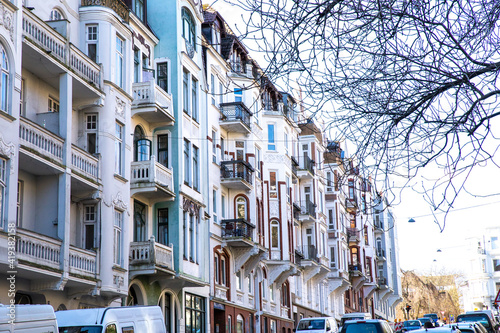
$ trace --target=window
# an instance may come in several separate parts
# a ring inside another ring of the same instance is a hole
[[[327,171],[326,174],[326,183],[327,187],[326,191],[328,192],[332,192],[333,191],[332,182],[332,173],[329,171]]]
[[[188,140],[184,139],[184,184],[190,186],[191,180],[190,173],[191,175],[190,156],[190,143]]]
[[[22,224],[22,217],[24,190],[24,183],[22,180],[18,180],[17,187],[17,201],[16,222],[16,226],[21,228]],[[0,214],[1,212],[1,199],[2,195],[0,192]],[[0,185],[0,191],[1,193],[1,189],[2,185]],[[0,215],[0,219],[2,217],[1,213]],[[1,227],[1,222],[0,225]]]
[[[134,200],[134,229],[133,242],[142,242],[146,241],[146,220],[147,210],[146,205]]]
[[[192,161],[193,177],[193,189],[198,191],[200,190],[199,185],[199,151],[198,147],[194,146],[193,147]]]
[[[162,63],[157,63],[157,82],[158,86],[164,90],[166,92],[168,92],[168,63],[166,62],[160,62]]]
[[[235,275],[236,279],[236,284],[237,290],[242,290],[242,285],[241,270],[238,270]]]
[[[20,100],[20,115],[24,117],[26,116],[25,99],[25,80],[23,79],[21,79],[21,83]]]
[[[107,326],[106,327],[105,333],[118,333],[118,331],[115,324],[111,324]]]
[[[8,110],[8,103],[9,81],[9,65],[7,55],[4,48],[0,44],[0,49],[2,60],[1,65],[2,63],[1,70],[1,82],[0,80],[1,88],[1,99],[0,104],[1,110],[5,111],[6,113]]]
[[[279,223],[275,220],[271,222],[271,248],[274,249],[279,249],[279,240],[280,238]]]
[[[336,262],[335,251],[335,247],[330,247],[330,267],[332,268],[336,268]]]
[[[98,61],[98,25],[86,25],[86,37],[87,55],[90,59],[97,63]]]
[[[182,8],[182,25],[183,33],[182,35],[186,42],[186,46],[192,48],[194,52],[196,49],[195,38],[196,34],[196,30],[195,23],[191,15],[187,9],[186,8]]]
[[[288,143],[288,132],[285,132],[284,135],[284,143],[285,153],[288,157],[289,154]]]
[[[115,128],[115,173],[119,175],[123,175],[123,136],[124,134],[123,125],[117,122],[116,121]]]
[[[90,250],[96,247],[95,241],[96,237],[96,229],[97,231],[96,224],[97,220],[96,218],[97,214],[95,205],[85,205],[84,208],[83,229],[84,227],[83,233],[84,241],[83,239],[84,249]]]
[[[221,269],[221,284],[223,285],[227,285],[227,268],[226,261],[225,257],[221,257],[221,265],[220,263]]]
[[[169,143],[169,139],[167,134],[162,134],[157,136],[157,162],[166,167],[169,167],[169,146],[168,148]]]
[[[185,69],[183,72],[183,110],[186,114],[190,114],[189,111],[189,71],[188,73]]]
[[[500,259],[493,259],[493,268],[495,272],[500,272]]]
[[[270,194],[270,198],[277,198],[277,174],[275,171],[271,171],[270,173],[269,188]]]
[[[138,48],[134,48],[134,82],[136,83],[140,82],[140,51]]]
[[[215,189],[213,189],[212,200],[213,200],[212,205],[213,203],[213,219],[214,223],[218,223],[217,210],[217,190]]]
[[[248,287],[248,292],[249,294],[253,294],[253,278],[252,274],[248,274],[250,275],[246,278]]]
[[[142,21],[144,21],[144,0],[133,0],[133,2],[132,6],[134,14]]]
[[[221,283],[220,282],[220,277],[219,279],[220,271],[219,265],[220,257],[216,252],[214,255],[214,282],[217,284]]]
[[[195,222],[195,216],[191,214],[189,216],[189,257],[190,261],[195,262],[196,258],[195,253],[196,253],[195,232],[195,227],[196,229]]]
[[[212,161],[213,163],[217,163],[217,149],[216,140],[217,134],[215,130],[212,130]]]
[[[324,211],[324,196],[322,191],[319,191],[319,209],[322,214]]]
[[[50,16],[49,20],[52,21],[63,20],[64,18],[61,12],[57,9],[53,9],[50,14]]]
[[[260,178],[261,178],[261,167],[260,169],[261,161],[261,150],[256,147],[255,154],[256,152],[256,163],[255,168],[257,177]]]
[[[354,180],[350,179],[348,181],[348,188],[349,192],[348,194],[350,199],[354,199],[355,195],[354,190]]]
[[[236,333],[244,333],[244,321],[243,317],[239,314],[237,315],[236,328]]]
[[[247,220],[247,202],[245,198],[243,197],[238,197],[236,201],[236,205],[237,217],[238,219],[242,219]]]
[[[237,102],[242,102],[243,96],[243,90],[240,88],[235,88],[234,91],[234,101]]]
[[[225,103],[224,102],[224,96],[223,85],[220,81],[219,84],[219,104]]]
[[[500,245],[499,238],[495,236],[491,237],[491,248],[492,250],[496,250],[496,249],[500,248]]]
[[[198,90],[198,82],[196,79],[192,78],[192,89],[191,108],[193,121],[194,120],[198,122],[198,104],[197,100]]]
[[[275,139],[275,128],[274,124],[268,124],[268,150],[272,150],[272,151],[276,150]]]
[[[230,315],[228,315],[227,320],[227,333],[232,333],[232,316]]]
[[[86,114],[85,117],[85,122],[86,144],[86,150],[91,154],[96,154],[97,152],[97,132],[98,128],[97,125],[98,115],[96,114]]]
[[[168,229],[168,208],[161,208],[163,209],[158,209],[157,219],[158,219],[157,241],[162,244],[167,245],[169,244]]]
[[[188,213],[189,212],[185,211],[183,213],[183,226],[182,224],[183,229],[183,233],[184,237],[183,242],[183,259],[186,260],[187,260],[187,256],[188,252],[189,241],[187,229],[188,221]]]
[[[115,210],[114,227],[114,235],[113,240],[114,244],[113,251],[113,264],[121,266],[122,262],[122,237],[123,217],[124,213],[121,211]]]
[[[6,195],[7,175],[7,162],[4,158],[0,158],[0,226],[4,226],[3,225],[5,210],[6,201],[5,197]]]
[[[205,298],[189,293],[185,293],[185,333],[205,333],[205,315],[206,317],[205,308]]]
[[[115,63],[115,79],[114,83],[118,85],[120,88],[124,88],[124,82],[123,78],[124,78],[123,72],[124,68],[124,46],[125,42],[124,39],[123,39],[116,35]]]
[[[216,105],[215,102],[215,78],[214,74],[211,74],[211,81],[210,85],[211,95],[211,103],[214,107]]]
[[[270,333],[277,333],[277,329],[276,320],[271,319],[270,322]]]
[[[220,141],[221,157],[221,161],[225,160],[225,139],[222,137],[220,137]]]
[[[221,215],[222,219],[225,219],[226,217],[226,197],[223,193],[221,196]]]
[[[334,218],[333,209],[329,209],[328,212],[328,223],[329,229],[333,230],[334,229],[335,229],[334,221],[335,223]]]
[[[51,97],[49,97],[48,102],[48,112],[59,112],[59,101]]]
[[[136,126],[134,132],[135,157],[134,158],[135,161],[148,161],[150,160],[151,150],[151,141],[147,139],[143,130],[140,126]]]

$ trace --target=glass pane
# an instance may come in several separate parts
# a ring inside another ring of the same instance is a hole
[[[147,139],[141,139],[136,142],[137,156],[136,155],[137,161],[146,161],[150,160],[151,145],[151,141]]]

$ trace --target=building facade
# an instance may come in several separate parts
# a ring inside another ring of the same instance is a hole
[[[364,177],[337,145],[328,141],[319,124],[310,118],[292,92],[280,92],[218,12],[196,0],[177,0],[165,5],[162,1],[130,0],[65,2],[50,0],[42,6],[34,0],[1,0],[3,20],[0,29],[2,58],[0,88],[0,266],[2,270],[0,304],[52,304],[56,310],[125,305],[160,305],[168,332],[291,332],[302,317],[331,316],[339,319],[344,312],[363,311],[390,320],[400,295],[395,220],[368,177]],[[6,279],[14,274],[15,283]]]

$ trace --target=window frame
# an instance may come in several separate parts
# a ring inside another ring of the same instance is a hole
[[[126,48],[126,40],[117,34],[116,33],[115,44],[115,64],[114,83],[124,90],[124,74],[125,56],[124,51]]]
[[[182,36],[186,42],[188,44],[192,47],[195,52],[197,50],[196,43],[196,25],[193,16],[189,10],[185,7],[183,7],[181,12],[182,22]]]
[[[123,154],[124,144],[124,132],[125,126],[121,123],[119,121],[115,121],[115,174],[122,176],[123,176],[124,163],[123,158],[124,152]]]
[[[168,208],[158,208],[157,211],[157,242],[161,244],[166,245],[168,246],[169,242],[169,234],[168,230],[169,218],[169,212]],[[160,229],[161,230],[165,231],[162,233],[160,233]],[[165,212],[166,214],[165,215],[161,214],[161,213]],[[163,234],[163,237],[159,236]],[[163,219],[166,218],[166,220]],[[166,234],[165,232],[166,229]]]
[[[86,40],[86,46],[87,56],[96,63],[98,63],[99,57],[98,58],[99,36],[99,25],[97,24],[86,24],[85,26]],[[95,45],[95,57],[93,57],[90,48],[93,45]],[[90,30],[95,30],[96,31],[92,31]]]
[[[123,263],[123,233],[124,211],[119,210],[115,208],[114,213],[113,237],[114,244],[113,249],[113,264],[122,267]]]
[[[83,205],[83,221],[82,226],[83,230],[82,234],[83,242],[82,247],[87,250],[91,250],[96,247],[97,233],[97,205],[93,204]],[[94,228],[93,233],[92,242],[92,246],[88,247],[87,245],[89,241],[87,233],[87,226],[91,226]],[[87,210],[92,208],[93,212]],[[93,215],[93,218],[90,217]]]
[[[276,144],[275,137],[276,135],[275,130],[276,132],[275,127],[276,127],[274,123],[270,124],[268,124],[268,144],[267,146],[269,151],[276,151]]]

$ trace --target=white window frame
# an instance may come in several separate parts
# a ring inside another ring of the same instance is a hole
[[[96,63],[100,62],[99,61],[98,51],[99,45],[99,33],[98,24],[88,24],[85,26],[86,36],[86,46],[87,56],[90,58]],[[95,59],[91,58],[89,48],[90,45],[95,45]]]
[[[183,147],[184,177],[184,184],[191,187],[192,183],[192,179],[191,174],[192,171],[191,166],[191,143],[188,139],[184,139],[183,143]]]
[[[55,98],[51,96],[49,96],[48,99],[48,111],[46,112],[59,112],[60,108],[60,106],[59,101]]]
[[[5,112],[9,113],[9,102],[10,88],[9,90],[10,84],[10,70],[9,61],[7,53],[2,45],[0,45],[0,58],[1,70],[0,77],[1,75],[0,82],[0,109]]]
[[[271,199],[277,199],[278,197],[278,182],[279,184],[278,177],[278,171],[276,170],[269,170],[269,195]],[[271,174],[274,174],[275,183],[276,184],[272,185],[271,180],[272,179]],[[274,189],[273,187],[274,185]]]
[[[212,195],[212,208],[213,214],[212,212],[213,217],[213,221],[218,224],[218,209],[217,204],[218,192],[216,188],[213,188]]]
[[[84,115],[85,119],[85,150],[90,153],[95,154],[93,153],[98,153],[98,121],[99,121],[98,117],[98,113],[87,113]],[[91,152],[90,150],[89,141],[89,136],[94,134],[95,138],[95,152]]]
[[[217,163],[217,136],[218,132],[214,129],[212,129],[212,163]]]
[[[267,127],[268,132],[267,141],[267,147],[268,151],[276,151],[276,125],[273,123],[269,123]],[[271,135],[272,132],[272,137]]]
[[[17,206],[16,217],[16,223],[17,227],[22,227],[23,209],[24,189],[24,181],[18,179],[17,186],[17,198],[16,202]],[[1,213],[0,216],[1,218]]]
[[[115,174],[122,176],[124,167],[123,159],[124,151],[123,153],[124,145],[124,125],[117,121],[115,123]]]
[[[225,219],[226,218],[227,202],[227,197],[225,193],[221,193],[221,219]]]
[[[84,205],[83,208],[82,238],[82,248],[86,248],[87,240],[86,227],[91,224],[94,228],[94,235],[92,240],[92,244],[93,244],[92,248],[96,247],[97,225],[97,206],[95,205]],[[87,209],[93,209],[93,212],[87,211]],[[93,219],[89,218],[93,213]]]
[[[120,88],[124,88],[125,61],[125,57],[124,50],[126,49],[125,44],[125,39],[117,34],[115,41],[115,66],[114,83],[120,87]]]
[[[123,263],[123,238],[122,231],[124,219],[124,212],[115,208],[114,213],[114,219],[113,240],[114,244],[113,249],[113,264],[121,267]]]

